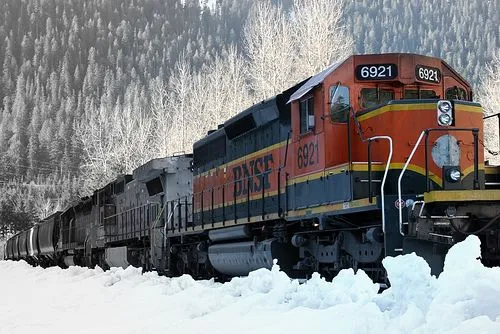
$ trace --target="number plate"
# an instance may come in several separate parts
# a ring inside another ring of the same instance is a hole
[[[416,78],[417,80],[422,81],[434,83],[440,83],[441,79],[441,73],[440,69],[432,67],[420,65],[415,66],[415,72]]]
[[[398,73],[398,67],[394,64],[366,64],[362,65],[358,65],[355,70],[355,73],[357,80],[367,81],[367,80],[371,81],[376,80],[391,80],[397,77]]]

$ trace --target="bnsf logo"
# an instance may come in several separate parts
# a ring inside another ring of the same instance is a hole
[[[238,196],[250,193],[259,191],[270,188],[270,179],[269,181],[270,172],[272,168],[273,158],[272,153],[263,157],[260,157],[233,168],[233,172],[235,184],[234,191],[234,197]]]

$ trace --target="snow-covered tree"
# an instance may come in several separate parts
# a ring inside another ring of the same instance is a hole
[[[487,66],[481,83],[481,87],[479,91],[479,98],[484,109],[486,115],[494,114],[500,112],[500,49],[498,49],[494,55],[491,63]]]
[[[486,72],[481,83],[481,87],[479,91],[479,99],[483,107],[486,116],[500,113],[500,50],[499,48],[493,56],[493,60],[486,68]],[[499,153],[500,148],[499,137],[499,123],[497,117],[491,117],[485,120],[485,145],[488,150],[485,157],[493,163],[500,163],[500,157],[497,155],[495,156],[489,153],[494,152]]]
[[[353,40],[346,28],[342,23],[342,16],[344,12],[344,0],[294,0],[291,12],[287,12],[279,5],[275,5],[269,1],[260,1],[255,3],[251,10],[243,31],[244,46],[249,63],[249,80],[254,96],[254,101],[261,100],[276,94],[288,88],[294,84],[310,76],[319,72],[332,63],[343,60],[353,52]]]
[[[277,94],[293,84],[295,80],[294,73],[293,73],[296,56],[294,45],[294,38],[289,21],[281,5],[274,5],[270,0],[255,2],[251,10],[243,31],[244,48],[249,62],[249,71],[250,85],[256,102]]]
[[[296,63],[296,70],[299,74],[299,79],[308,77],[321,71],[332,63],[343,60],[352,54],[353,48],[353,40],[346,27],[342,22],[342,17],[344,13],[344,0],[295,0],[293,6],[291,24],[293,28],[294,41],[297,52]]]

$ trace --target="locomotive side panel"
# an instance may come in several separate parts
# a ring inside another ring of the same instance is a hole
[[[194,145],[194,220],[196,226],[218,227],[227,224],[255,222],[278,217],[284,210],[286,200],[284,192],[286,182],[285,155],[289,158],[292,151],[290,133],[290,107],[287,103],[289,96],[301,85],[297,85],[275,97],[257,104],[226,122],[222,128],[211,134]],[[217,154],[208,159],[210,150]]]

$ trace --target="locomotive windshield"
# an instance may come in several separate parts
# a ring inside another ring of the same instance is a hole
[[[467,100],[467,94],[465,90],[463,88],[455,86],[456,87],[448,88],[446,91],[445,96],[446,94],[446,99]]]
[[[405,89],[404,94],[404,99],[426,99],[439,98],[436,93],[435,91],[431,90],[419,89],[421,90],[415,89]]]
[[[347,116],[350,109],[349,91],[348,87],[344,86],[337,86],[339,85],[330,87],[330,117],[333,122],[343,123],[347,122]]]
[[[360,95],[360,104],[361,108],[373,108],[380,105],[385,104],[390,101],[394,99],[394,91],[389,89],[367,88],[362,88]]]

